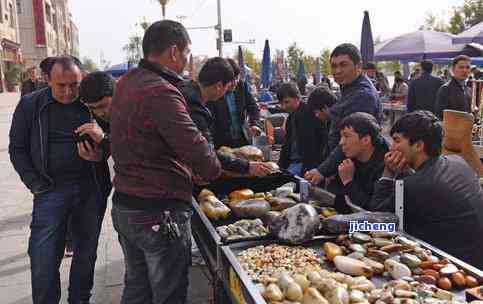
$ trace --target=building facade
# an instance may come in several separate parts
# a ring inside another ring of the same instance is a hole
[[[21,7],[21,11],[19,14],[19,29],[23,60],[26,68],[37,66],[45,58],[50,56],[71,55],[78,57],[79,37],[77,32],[77,28],[73,22],[68,6],[68,0],[19,0]],[[73,27],[77,33],[73,35]]]
[[[20,42],[18,12],[18,8],[20,0],[0,0],[0,92],[4,92],[8,87],[11,91],[13,84],[9,80],[15,73],[14,69],[19,69],[22,58],[20,47]]]

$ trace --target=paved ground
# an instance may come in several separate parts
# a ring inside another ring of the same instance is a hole
[[[5,93],[0,95],[0,232],[0,302],[6,304],[22,304],[31,303],[30,270],[27,248],[32,207],[32,196],[25,188],[10,164],[7,150],[8,144],[8,132],[10,127],[12,114],[19,97],[17,94],[9,94]],[[113,229],[109,209],[105,218],[99,243],[98,256],[96,271],[93,303],[105,304],[118,303],[120,298],[123,285],[123,271],[124,267],[122,253],[117,240],[117,235]],[[192,267],[191,276],[190,303],[210,303],[211,295],[211,290],[208,279],[202,273],[208,271],[200,266]],[[68,275],[70,267],[70,259],[64,259],[61,267],[62,295],[61,303],[66,303],[68,279]]]

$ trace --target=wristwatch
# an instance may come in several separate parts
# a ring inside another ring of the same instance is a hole
[[[108,133],[104,132],[102,137],[101,144],[102,145],[109,145],[110,143],[110,135]]]

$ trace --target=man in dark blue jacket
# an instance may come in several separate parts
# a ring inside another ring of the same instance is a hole
[[[428,60],[421,61],[421,67],[423,71],[420,77],[410,82],[409,86],[407,108],[407,112],[412,112],[418,110],[426,110],[435,113],[435,105],[436,101],[437,93],[439,89],[444,83],[442,79],[438,77],[431,75],[433,68],[432,62]]]
[[[49,77],[49,87],[35,92],[22,98],[14,112],[10,134],[9,152],[12,164],[25,185],[34,195],[32,219],[28,253],[31,261],[32,285],[32,296],[34,304],[58,303],[61,295],[59,270],[64,250],[67,220],[71,215],[74,252],[70,274],[69,303],[88,303],[91,295],[99,234],[107,199],[111,186],[105,172],[95,165],[103,160],[102,150],[96,145],[80,139],[75,133],[76,128],[93,119],[89,109],[81,103],[78,97],[81,78],[81,69],[71,57],[57,57],[54,62]]]
[[[344,159],[344,154],[339,144],[340,140],[339,123],[343,119],[349,115],[356,112],[364,112],[370,114],[376,118],[380,124],[382,121],[382,107],[379,96],[373,84],[369,78],[362,74],[362,60],[360,52],[357,47],[351,44],[346,43],[340,45],[334,49],[330,57],[331,65],[331,69],[335,80],[341,87],[341,97],[339,101],[329,108],[321,109],[318,118],[322,120],[331,120],[331,126],[328,143],[330,154],[328,158],[317,168],[310,170],[305,174],[305,178],[313,184],[318,184],[322,181],[323,177],[329,177],[337,174],[337,169],[339,165]]]

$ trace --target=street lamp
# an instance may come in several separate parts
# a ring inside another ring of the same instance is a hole
[[[158,0],[162,7],[162,14],[164,20],[165,18],[166,10],[166,6],[169,1],[170,0]]]

